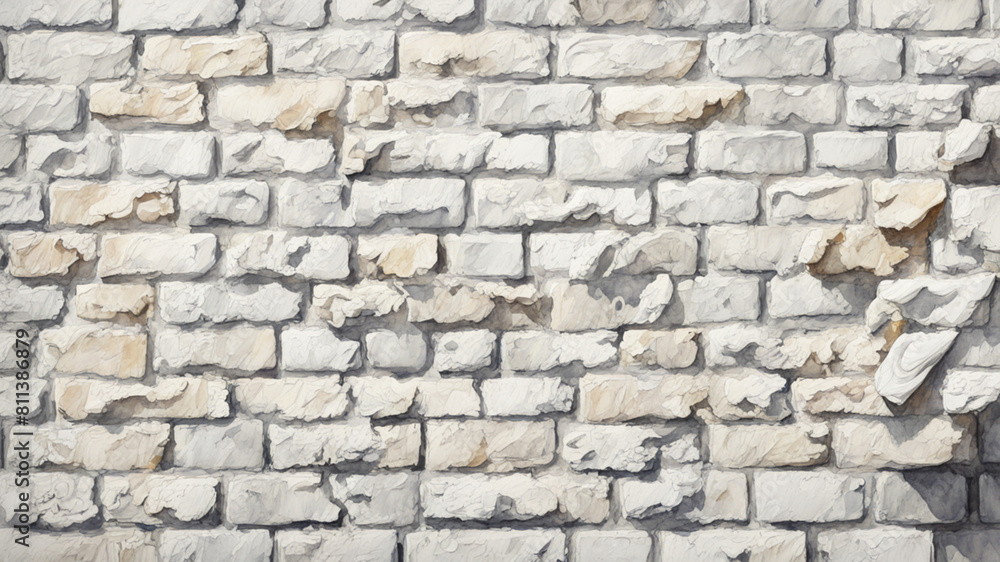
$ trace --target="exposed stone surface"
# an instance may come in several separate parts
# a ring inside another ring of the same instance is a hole
[[[420,433],[418,424],[373,427],[365,420],[354,420],[344,423],[333,423],[315,424],[307,428],[271,425],[267,431],[271,464],[277,469],[311,466],[363,464],[387,468],[396,468],[415,465],[419,452]]]
[[[778,562],[806,560],[806,536],[802,531],[768,530],[708,530],[698,531],[685,535],[666,532],[658,533],[660,553],[665,557],[670,557],[678,562],[693,562],[718,558],[747,555],[749,560],[766,560]]]
[[[598,117],[608,123],[623,126],[663,125],[697,120],[717,115],[725,115],[725,110],[742,98],[743,91],[740,85],[720,82],[716,84],[693,85],[680,87],[668,86],[626,86],[608,87],[602,91],[600,103],[597,112]]]
[[[509,472],[516,469],[547,465],[555,455],[556,435],[554,422],[543,422],[470,420],[465,421],[435,421],[426,423],[426,445],[425,462],[427,470],[443,470],[460,467],[477,468],[490,472]]]
[[[232,37],[216,36],[190,37],[152,36],[145,39],[143,54],[140,62],[142,69],[161,75],[174,76],[193,75],[204,79],[232,76],[251,76],[267,74],[267,47],[263,34],[249,33]]]
[[[793,466],[808,466],[822,463],[826,460],[828,452],[827,441],[829,430],[825,424],[796,424],[784,426],[770,426],[761,424],[735,426],[713,425],[708,426],[707,438],[709,450],[709,458],[715,464],[731,468]]]
[[[625,181],[661,175],[680,174],[686,172],[690,136],[683,134],[665,134],[630,132],[611,132],[604,131],[588,133],[558,133],[555,138],[555,170],[558,178],[566,180],[603,181]]]
[[[5,457],[0,481],[0,539],[11,562],[716,562],[990,562],[1000,559],[1000,296],[994,294],[1000,263],[1000,40],[999,0],[0,0],[0,324],[0,413]]]
[[[578,414],[581,421],[604,422],[617,422],[646,417],[655,417],[664,419],[683,418],[690,415],[694,406],[708,396],[708,385],[697,377],[680,375],[674,376],[587,375],[579,381],[580,392]]]
[[[204,96],[200,94],[195,83],[180,84],[164,83],[156,83],[130,84],[126,81],[93,84],[90,89],[90,113],[110,117],[132,117],[147,118],[153,122],[184,125],[201,122],[204,118],[203,106]]]
[[[557,76],[597,79],[639,77],[650,79],[680,78],[687,74],[701,53],[702,42],[697,40],[668,38],[661,35],[613,35],[590,33],[565,33],[556,36],[555,43],[560,55],[557,65]]]
[[[255,173],[280,173],[284,172],[307,173],[318,172],[328,167],[334,160],[334,148],[329,141],[318,139],[288,139],[279,132],[270,130],[259,134],[247,133],[228,135],[222,138],[221,163],[221,171],[227,175],[239,175]]]
[[[945,354],[957,336],[957,332],[953,330],[931,333],[902,334],[895,342],[875,375],[875,387],[879,394],[895,404],[902,404],[914,393],[930,372]]]
[[[817,522],[859,520],[864,514],[865,498],[865,479],[856,477],[843,476],[828,472],[767,471],[758,473],[754,479],[754,495],[758,518],[763,521],[774,522],[800,521]]]
[[[537,222],[560,222],[571,218],[583,220],[596,216],[619,225],[636,225],[649,223],[652,212],[652,197],[648,191],[631,188],[576,186],[556,181],[544,181],[533,179],[477,179],[472,184],[471,193],[475,225],[484,228],[495,228],[531,225]]]
[[[949,472],[890,472],[881,472],[875,479],[874,514],[878,522],[909,525],[954,522],[962,520],[966,516],[967,486],[965,478],[957,474]]]
[[[247,124],[255,126],[268,125],[280,130],[311,130],[318,120],[325,119],[336,112],[346,94],[346,86],[343,78],[320,78],[313,80],[290,78],[279,78],[268,84],[258,85],[249,85],[234,83],[219,87],[209,106],[210,120],[224,126],[231,127]]]
[[[831,443],[838,467],[893,468],[912,468],[924,466],[933,466],[950,462],[967,462],[973,453],[974,439],[970,431],[973,422],[968,418],[939,416],[873,420],[847,419],[837,421],[834,425]]]
[[[549,76],[549,68],[547,57],[549,53],[549,41],[543,37],[516,30],[491,30],[470,34],[461,34],[421,31],[402,33],[399,38],[398,63],[401,73],[408,74],[438,76],[466,76],[479,77],[502,76],[526,78]]]
[[[153,361],[154,368],[174,371],[189,366],[217,366],[221,368],[245,371],[255,371],[274,367],[276,342],[273,330],[269,328],[258,328],[242,325],[228,329],[213,329],[207,328],[185,331],[178,328],[167,328],[157,332],[155,348],[156,352]]]
[[[90,226],[114,219],[127,219],[133,216],[144,222],[152,222],[174,213],[175,206],[172,194],[175,188],[174,184],[164,179],[144,179],[124,181],[118,180],[105,183],[79,180],[56,180],[49,187],[50,220],[55,224]]]
[[[855,560],[859,556],[877,559],[899,557],[904,560],[931,560],[933,549],[931,532],[897,528],[879,529],[844,531],[826,531],[819,534],[817,539],[819,554],[832,562]]]
[[[7,43],[7,70],[9,77],[18,79],[43,80],[76,84],[91,79],[108,79],[121,77],[129,72],[133,45],[130,37],[107,33],[35,31],[30,33],[9,35]]]
[[[216,470],[225,469],[243,469],[260,470],[264,464],[264,430],[262,422],[255,420],[236,420],[225,425],[175,425],[173,429],[174,448],[173,453],[173,462],[175,466],[187,468]]]
[[[114,142],[114,137],[109,131],[95,127],[95,131],[84,136],[80,141],[64,141],[56,135],[36,135],[28,138],[26,143],[26,163],[29,169],[36,169],[55,177],[91,177],[100,176],[108,172],[112,165],[112,157]],[[0,164],[4,160],[0,155]],[[18,142],[17,151],[21,148]]]
[[[220,260],[227,276],[234,277],[250,274],[278,277],[303,277],[324,280],[344,279],[349,274],[348,259],[349,243],[346,238],[339,236],[293,236],[284,231],[261,231],[250,233],[234,235]]]
[[[101,257],[98,263],[98,276],[109,277],[121,275],[169,275],[202,274],[212,267],[216,260],[215,254],[217,243],[214,235],[206,233],[163,232],[146,234],[142,233],[107,235],[102,238],[99,252]]]
[[[820,37],[810,34],[779,32],[756,32],[751,34],[719,33],[710,37],[706,49],[709,60],[716,74],[723,77],[753,77],[772,78],[822,75],[826,70],[826,41]]]

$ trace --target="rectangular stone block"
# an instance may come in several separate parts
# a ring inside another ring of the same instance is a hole
[[[100,277],[109,277],[123,275],[199,275],[208,271],[215,263],[215,255],[217,244],[215,235],[206,233],[190,233],[165,231],[154,233],[109,234],[102,237],[97,272]]]
[[[153,367],[162,371],[179,371],[191,366],[210,366],[241,371],[256,371],[274,368],[276,363],[275,355],[276,343],[273,329],[269,327],[254,327],[242,325],[229,329],[204,328],[187,331],[172,327],[159,330],[155,337]]]
[[[783,426],[760,424],[734,425],[708,425],[706,432],[710,460],[715,464],[731,468],[797,466],[807,466],[825,463],[828,456],[828,448],[827,443],[829,430],[826,424],[801,423]]]
[[[548,56],[550,47],[547,37],[512,29],[507,30],[491,30],[468,34],[447,33],[436,31],[418,31],[402,33],[399,38],[399,69],[401,74],[433,76],[448,76],[532,78],[549,76]]]
[[[697,60],[701,52],[702,44],[701,40],[670,38],[655,34],[639,35],[628,35],[566,32],[555,36],[557,52],[557,76],[596,79],[623,78],[644,78],[650,80],[669,78],[681,78],[686,75]]]
[[[228,129],[242,128],[246,125],[257,127],[265,125],[284,131],[297,130],[309,131],[319,121],[325,121],[334,117],[346,94],[346,83],[342,77],[325,77],[309,79],[289,78],[282,77],[265,84],[255,84],[231,83],[219,86],[209,104],[210,122],[215,126]]]
[[[980,2],[976,0],[958,0],[945,4],[923,2],[919,0],[903,0],[899,2],[888,3],[877,0],[859,0],[857,7],[858,24],[862,27],[868,27],[878,29],[891,29],[939,31],[954,31],[968,29],[975,27],[982,13]]]
[[[575,334],[563,334],[535,331],[523,331],[521,332],[506,332],[502,335],[500,356],[502,367],[513,371],[544,371],[578,362],[588,368],[606,364],[617,359],[617,350],[615,346],[617,335],[609,330]]]
[[[473,218],[475,226],[483,228],[499,228],[529,225],[548,222],[561,222],[570,218],[584,220],[596,215],[603,222],[633,226],[649,223],[652,211],[652,197],[648,189],[628,187],[623,188],[578,186],[554,180],[481,178],[472,181]]]
[[[761,471],[754,475],[753,489],[757,518],[762,521],[777,522],[805,521],[815,523],[860,520],[865,514],[865,479],[826,471],[809,472],[789,471]]]
[[[268,37],[272,50],[274,71],[286,71],[321,76],[342,76],[350,78],[382,77],[392,70],[394,60],[395,34],[390,30],[379,31],[371,30],[332,30],[319,32],[291,32],[271,33]]]
[[[555,453],[556,435],[554,422],[548,420],[535,422],[474,420],[460,421],[433,420],[425,423],[426,441],[425,466],[427,470],[446,470],[452,468],[478,468],[487,472],[508,472],[521,468],[527,468],[546,465],[553,459]]]
[[[806,532],[766,529],[752,530],[726,529],[696,531],[689,534],[657,532],[659,553],[665,559],[674,562],[698,562],[729,557],[729,553],[739,553],[746,556],[747,560],[765,562],[806,562]]]
[[[966,517],[968,496],[966,478],[953,472],[897,472],[888,471],[879,473],[875,480],[875,491],[872,508],[876,520],[882,523],[905,525],[915,525],[958,522]],[[980,501],[981,513],[984,502]],[[981,481],[979,490],[984,490]]]
[[[479,85],[478,90],[479,112],[479,125],[504,130],[543,128],[567,128],[586,125],[592,121],[594,95],[590,86],[579,84],[561,84],[527,85],[501,83],[501,84]]]
[[[66,27],[87,24],[93,24],[97,25],[110,23],[112,16],[112,0],[24,0],[16,2],[6,3],[0,7],[0,27],[9,27],[15,29],[20,29],[33,25],[37,25],[57,27]]]
[[[706,51],[713,71],[717,76],[731,78],[755,77],[760,78],[782,78],[800,76],[820,76],[826,73],[826,40],[819,36],[805,33],[757,31],[745,34],[727,32],[714,34],[709,37]]]
[[[124,133],[121,138],[122,164],[126,171],[139,176],[164,175],[174,178],[204,178],[211,174],[214,161],[215,137],[210,132],[150,132],[148,133]]]
[[[264,466],[264,423],[258,420],[236,419],[225,425],[193,424],[178,424],[173,427],[173,464],[178,467],[195,469],[216,470],[242,469],[259,470]]]
[[[361,560],[373,562],[394,562],[396,558],[397,544],[396,533],[391,530],[360,530],[319,529],[310,531],[288,530],[280,530],[275,533],[274,549],[276,553],[276,560],[287,562],[301,560],[304,555],[323,560]]]
[[[530,530],[496,529],[483,530],[461,529],[438,531],[417,531],[407,534],[403,547],[406,562],[464,562],[473,559],[483,562],[503,562],[513,559],[533,559],[538,562],[559,562],[565,559],[565,535],[559,530]]]
[[[933,555],[933,536],[931,532],[889,527],[847,531],[823,531],[817,537],[818,554],[831,562],[848,562],[862,558],[872,560],[890,560],[894,558],[916,562],[931,562]]]
[[[207,29],[224,27],[236,18],[238,7],[236,0],[121,0],[118,10],[118,31],[166,30],[181,31],[193,29]]]
[[[555,137],[555,173],[562,180],[607,181],[630,181],[686,173],[690,135],[674,133],[667,134],[659,133],[598,131],[600,132],[573,132],[557,133]]]
[[[800,133],[789,131],[776,131],[758,132],[735,130],[716,129],[699,132],[696,138],[697,148],[696,169],[705,172],[725,172],[743,174],[763,174],[774,175],[789,174],[804,171],[806,160],[806,145],[804,136]]]
[[[81,95],[78,89],[71,86],[18,85],[2,84],[0,88],[0,128],[12,132],[27,132],[68,131],[76,127],[80,120]]]
[[[130,61],[133,49],[133,41],[131,37],[106,33],[36,31],[28,33],[9,35],[7,41],[7,74],[12,79],[43,80],[64,83],[79,84],[88,80],[99,80],[117,78],[125,75],[131,68]]]
[[[267,62],[268,48],[264,35],[257,33],[246,33],[234,36],[177,37],[166,35],[149,36],[144,43],[144,50],[140,62],[141,68],[154,74],[169,76],[196,76],[203,79],[233,76],[253,76],[266,74],[268,70]]]
[[[975,453],[975,419],[965,416],[913,416],[893,419],[841,419],[834,424],[831,444],[838,467],[847,468],[861,467],[873,469],[882,468],[913,468],[939,465],[951,462],[968,464]]]
[[[856,127],[878,127],[907,126],[919,127],[938,124],[957,124],[961,119],[965,92],[969,89],[966,85],[943,84],[895,84],[872,86],[853,86],[847,88],[847,108],[846,121],[848,125]]]

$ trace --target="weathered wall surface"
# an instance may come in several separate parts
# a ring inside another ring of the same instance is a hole
[[[1000,0],[91,0],[0,0],[3,81],[0,87],[0,222],[3,256],[0,283],[0,404],[7,461],[0,481],[3,559],[41,561],[649,561],[987,561],[1000,559],[1000,407],[1000,315],[993,292],[1000,258],[1000,150],[991,124],[1000,122]],[[14,337],[20,327],[31,336],[31,548],[14,546],[16,446]]]

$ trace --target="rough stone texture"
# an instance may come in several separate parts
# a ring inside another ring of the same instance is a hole
[[[1000,268],[1000,85],[999,0],[0,0],[0,353],[0,426],[5,429],[0,538],[11,561],[140,562],[733,562],[1000,561],[1000,338],[996,276]],[[21,491],[29,491],[30,549],[16,545]],[[24,466],[32,468],[28,489],[14,483]]]
[[[191,37],[151,36],[145,40],[143,54],[140,63],[143,70],[163,76],[196,76],[203,79],[233,76],[251,76],[267,74],[267,47],[263,34],[250,33],[232,37],[209,36],[199,37]]]
[[[121,77],[131,70],[130,58],[132,54],[133,42],[129,37],[106,33],[36,31],[31,33],[9,35],[7,43],[7,71],[10,78],[30,80],[42,80],[78,84],[90,79],[109,79]]]

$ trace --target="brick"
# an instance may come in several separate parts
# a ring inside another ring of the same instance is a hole
[[[42,80],[76,84],[91,80],[113,79],[123,76],[131,69],[130,61],[133,49],[133,38],[109,33],[37,31],[28,33],[9,35],[7,41],[7,73],[10,78],[30,80]]]
[[[191,424],[176,424],[173,429],[173,463],[176,467],[212,470],[237,469],[262,469],[264,465],[264,427],[262,422],[257,420],[236,419],[225,425]]]
[[[114,118],[127,119],[134,118],[156,123],[187,125],[203,122],[204,118],[204,97],[199,91],[196,83],[178,84],[149,82],[140,84],[123,81],[92,84],[90,88],[90,108],[91,114]]]
[[[938,124],[956,124],[961,120],[964,94],[968,90],[968,86],[944,84],[925,85],[895,84],[897,85],[857,86],[847,88],[847,108],[846,121],[848,125],[858,127],[924,126]]]
[[[303,560],[313,557],[328,560],[364,560],[374,562],[394,562],[397,548],[396,533],[390,530],[360,530],[319,529],[310,531],[282,530],[276,532],[274,547],[278,560],[284,561]]]
[[[63,140],[56,135],[33,135],[27,138],[25,164],[29,170],[38,170],[50,176],[59,177],[89,177],[102,176],[108,172],[112,165],[112,154],[114,150],[114,138],[109,131],[103,130],[87,134],[80,140]],[[21,149],[19,141],[15,150]],[[4,161],[0,155],[0,165]]]
[[[733,78],[742,77],[777,78],[801,76],[820,76],[826,73],[826,39],[811,34],[784,32],[756,31],[746,34],[740,34],[727,32],[714,34],[709,37],[706,50],[713,72],[720,77]]]
[[[527,78],[544,77],[549,75],[548,55],[550,46],[547,38],[516,30],[489,30],[470,34],[463,34],[423,31],[402,33],[399,38],[399,69],[401,74],[440,76],[458,76],[481,77],[506,76],[513,78]]]
[[[697,149],[696,167],[699,171],[710,172],[726,172],[744,174],[789,174],[803,171],[805,167],[806,155],[805,137],[800,133],[789,131],[752,132],[736,130],[718,130],[701,131],[696,137]]]
[[[827,472],[762,471],[754,476],[753,490],[757,518],[762,521],[773,522],[805,521],[814,523],[822,522],[861,520],[865,512],[865,479]]]
[[[118,11],[118,31],[170,30],[179,31],[194,29],[207,29],[224,27],[236,18],[238,7],[235,0],[182,0],[178,2],[167,0],[121,0]]]
[[[643,78],[647,79],[680,78],[686,75],[700,55],[702,42],[698,40],[668,38],[661,35],[619,35],[570,32],[556,36],[557,60],[557,76],[597,79],[616,78]]]
[[[214,160],[215,138],[210,132],[151,132],[149,133],[133,133],[123,134],[121,138],[122,163],[125,171],[139,176],[164,175],[174,178],[203,178],[209,176],[212,170]]]
[[[860,558],[877,561],[898,559],[911,560],[915,562],[931,562],[933,554],[933,541],[931,532],[887,527],[862,530],[840,531],[823,531],[816,537],[819,555],[833,562],[846,562]]]
[[[827,438],[829,430],[825,424],[800,423],[786,426],[772,426],[764,424],[741,425],[737,426],[710,425],[707,429],[707,439],[710,459],[714,464],[730,468],[796,466],[809,466],[824,463],[828,456]]]
[[[966,417],[932,416],[912,417],[895,419],[843,419],[834,423],[831,444],[838,467],[893,468],[913,468],[925,466],[934,466],[950,462],[968,463],[974,452],[974,422]]]
[[[677,562],[695,562],[717,558],[727,557],[731,553],[739,553],[747,556],[748,560],[766,560],[770,562],[804,562],[806,558],[806,534],[802,531],[793,531],[768,529],[750,530],[713,530],[696,531],[687,535],[665,532],[657,532],[659,551],[662,557]]]
[[[193,554],[208,559],[232,557],[249,562],[269,562],[272,550],[272,539],[267,530],[260,529],[246,530],[228,530],[224,529],[202,530],[194,530],[166,529],[159,537],[158,552],[161,562],[183,562]]]
[[[384,76],[392,70],[394,59],[395,35],[391,30],[382,31],[364,30],[335,30],[318,32],[273,33],[268,36],[271,45],[274,70],[306,73],[316,76],[343,76],[351,78],[360,78]]]
[[[213,366],[221,368],[242,371],[255,371],[274,368],[276,343],[273,329],[266,327],[257,328],[243,325],[227,329],[204,328],[186,331],[174,327],[162,329],[157,333],[154,346],[155,352],[153,363],[155,369],[163,371],[175,371],[194,366]]]
[[[810,0],[765,0],[756,5],[757,11],[756,23],[770,26],[779,29],[797,30],[806,29],[841,29],[850,23],[849,0],[838,0],[830,2],[814,3]]]
[[[165,178],[114,180],[106,182],[95,180],[56,180],[49,185],[50,222],[55,225],[73,225],[90,226],[104,222],[135,217],[144,222],[154,222],[162,217],[172,215],[175,209],[173,196],[175,184]]]
[[[286,473],[234,474],[227,479],[223,495],[225,520],[232,524],[277,526],[301,521],[326,522],[337,522],[341,510],[330,499],[322,487],[322,475],[318,473],[297,472]]]
[[[327,120],[335,115],[345,96],[346,84],[343,78],[325,77],[310,80],[294,78],[275,78],[271,83],[256,85],[232,83],[219,86],[209,104],[210,123],[225,128],[234,128],[249,124],[255,126],[267,125],[283,131],[298,129],[308,131],[319,121]]]
[[[879,29],[900,29],[936,31],[956,31],[975,27],[982,13],[980,2],[973,0],[959,0],[946,6],[934,3],[926,3],[919,0],[906,0],[896,3],[887,4],[878,0],[859,0],[857,7],[858,26]]]
[[[687,172],[687,160],[689,149],[690,135],[682,134],[601,131],[597,132],[573,132],[557,133],[555,137],[555,173],[562,180],[606,181],[627,181],[650,178],[664,175],[681,174]]]
[[[879,473],[875,480],[875,490],[872,509],[877,522],[905,525],[914,525],[940,523],[951,523],[963,520],[967,513],[967,483],[963,476],[950,472],[896,472],[888,471]]]
[[[20,29],[33,25],[39,25],[57,27],[66,27],[87,24],[106,24],[112,21],[112,0],[26,0],[21,2],[7,4],[0,8],[0,27],[9,27],[15,29]]]
[[[25,132],[68,131],[76,127],[80,120],[80,108],[81,98],[80,93],[76,88],[68,86],[15,85],[4,84],[0,86],[0,128],[13,132]]]
[[[100,277],[109,277],[123,275],[199,275],[209,270],[215,262],[216,239],[214,235],[205,233],[192,234],[166,231],[159,233],[135,233],[108,235],[102,237],[97,272]]]
[[[652,196],[647,188],[623,188],[576,186],[553,180],[527,179],[503,179],[483,178],[472,181],[473,218],[478,228],[501,228],[549,222],[559,222],[573,218],[583,220],[595,215],[603,222],[634,226],[649,223],[652,210]]]
[[[303,29],[321,27],[326,19],[326,0],[307,0],[290,3],[283,0],[248,0],[244,6],[241,15],[242,22],[248,26],[276,26],[295,29]]]
[[[883,169],[888,164],[888,134],[884,132],[865,132],[861,133],[843,132],[824,132],[813,135],[812,156],[812,162],[816,167],[825,168],[834,168],[847,171],[871,171]]]
[[[897,81],[902,75],[901,55],[903,47],[902,39],[886,34],[875,34],[850,31],[836,35],[833,40],[833,76],[838,79],[861,82],[868,81]]]
[[[263,35],[258,33],[246,33],[234,36],[175,37],[166,35],[151,36],[146,39],[140,63],[142,69],[162,76],[196,76],[203,79],[233,76],[253,76],[266,74],[268,69],[267,63],[268,47]]]
[[[565,558],[565,535],[559,530],[530,530],[496,529],[484,530],[457,529],[437,531],[416,531],[406,535],[403,549],[406,554],[406,562],[462,562],[472,558],[485,562],[500,562],[512,559],[533,558],[539,562],[558,562]]]
[[[508,472],[521,468],[527,468],[546,465],[553,459],[555,453],[556,435],[554,424],[551,420],[535,422],[474,420],[460,421],[435,420],[425,423],[426,446],[425,463],[427,470],[446,470],[450,468],[476,468],[490,472]]]
[[[317,466],[364,466],[386,468],[397,468],[416,465],[419,459],[420,445],[420,429],[418,424],[405,424],[393,426],[372,426],[364,419],[345,422],[319,423],[303,427],[284,426],[273,424],[268,426],[267,435],[271,466],[278,470],[300,467]]]
[[[478,92],[480,125],[505,130],[539,128],[566,128],[590,124],[593,118],[593,105],[594,95],[589,85],[569,84],[523,85],[513,84],[479,85]]]
[[[688,226],[724,223],[740,223],[753,221],[758,216],[759,188],[754,182],[726,178],[702,177],[686,182],[667,180],[659,180],[656,192],[658,215],[668,224],[679,224]],[[719,200],[726,201],[727,205],[718,205]]]

